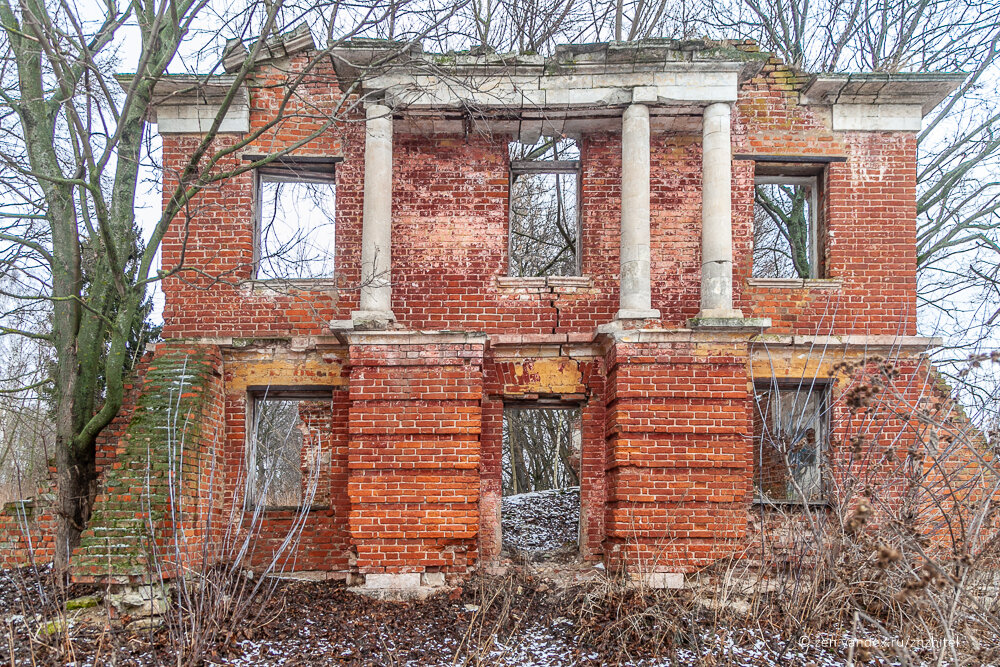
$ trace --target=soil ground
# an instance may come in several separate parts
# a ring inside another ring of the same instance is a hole
[[[270,594],[244,599],[227,589],[200,613],[182,613],[175,601],[160,628],[139,629],[143,621],[113,614],[110,604],[64,612],[65,600],[105,592],[78,584],[59,591],[48,572],[29,569],[0,571],[0,664],[97,666],[204,664],[248,666],[353,665],[484,665],[536,667],[611,665],[662,667],[688,665],[826,667],[846,664],[851,644],[845,632],[816,632],[790,621],[778,598],[756,588],[756,607],[739,595],[712,595],[704,588],[654,592],[627,586],[600,566],[579,561],[575,545],[579,503],[576,489],[517,495],[503,500],[504,551],[509,557],[506,574],[479,575],[423,601],[397,602],[371,599],[348,591],[341,581],[276,581]],[[963,650],[967,665],[999,664],[996,640],[971,652]],[[934,652],[927,650],[911,653],[908,662],[874,653],[869,664],[932,664]],[[190,648],[200,642],[204,648],[192,657]],[[178,646],[191,661],[178,661]],[[714,579],[731,581],[731,572]]]

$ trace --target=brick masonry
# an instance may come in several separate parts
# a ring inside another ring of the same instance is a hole
[[[790,379],[825,373],[836,360],[862,356],[864,349],[841,346],[836,355],[806,346],[778,353],[746,333],[691,334],[684,328],[699,311],[701,208],[701,131],[654,132],[651,141],[651,303],[662,315],[643,327],[666,334],[646,340],[596,334],[618,311],[621,146],[618,132],[590,132],[581,137],[583,280],[507,282],[508,136],[395,134],[393,141],[393,309],[401,331],[426,332],[413,340],[355,333],[335,338],[329,325],[358,309],[364,167],[364,127],[356,99],[344,98],[331,65],[322,59],[283,120],[242,152],[263,155],[304,137],[326,122],[322,109],[346,107],[344,119],[298,150],[297,155],[343,158],[336,168],[336,275],[321,283],[254,283],[254,178],[247,172],[206,189],[178,217],[162,244],[163,269],[180,269],[165,279],[164,338],[138,379],[131,403],[106,434],[98,455],[104,481],[74,568],[79,580],[142,578],[153,568],[227,559],[249,534],[247,565],[260,569],[278,560],[291,569],[374,575],[435,572],[459,575],[498,558],[502,419],[504,402],[552,401],[582,406],[582,557],[615,566],[687,573],[740,549],[752,529],[752,381],[776,375]],[[826,277],[833,281],[792,287],[751,283],[754,160],[733,161],[735,304],[746,316],[771,318],[768,335],[916,335],[915,183],[916,141],[912,132],[832,132],[829,108],[801,104],[803,77],[773,58],[741,86],[733,112],[733,153],[843,157],[823,170]],[[315,506],[303,517],[291,510],[253,511],[245,502],[248,418],[254,392],[272,390],[323,391],[330,405],[308,419],[323,461]],[[43,493],[35,501],[30,543],[8,507],[0,514],[0,564],[52,557]],[[311,55],[301,54],[261,65],[250,91],[250,127],[262,127],[278,110],[285,74],[303,69]],[[163,135],[164,192],[169,192],[199,136]],[[880,438],[895,443],[908,424],[892,418]],[[299,535],[293,558],[282,547],[289,532]],[[911,359],[900,382],[925,372]],[[242,163],[238,151],[216,166],[228,170]],[[239,135],[220,135],[218,147],[232,146]],[[901,473],[880,467],[885,480]]]
[[[750,416],[746,374],[748,347],[745,339],[726,343],[698,342],[617,345],[608,354],[607,439],[608,492],[606,514],[608,559],[614,564],[641,562],[645,570],[679,571],[701,567],[732,551],[746,531],[745,513],[751,490]]]
[[[147,579],[159,572],[170,576],[179,569],[216,557],[212,532],[219,530],[221,477],[214,477],[223,420],[221,356],[217,348],[168,343],[158,348],[143,375],[141,391],[122,437],[114,445],[113,453],[104,452],[103,483],[73,562],[75,575],[80,581],[109,580],[121,583]]]
[[[436,343],[429,341],[419,345],[351,345],[350,367],[349,456],[350,535],[357,552],[357,568],[361,574],[452,571],[462,572],[478,558],[479,480],[482,386],[483,343]]]

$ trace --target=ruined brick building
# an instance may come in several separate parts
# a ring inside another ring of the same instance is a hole
[[[283,149],[323,129],[280,160],[221,182],[200,195],[162,243],[162,268],[188,267],[165,280],[164,338],[145,365],[129,406],[100,449],[103,485],[73,568],[79,578],[141,578],[155,550],[169,563],[209,553],[252,515],[256,533],[244,557],[254,566],[266,566],[298,520],[302,537],[288,568],[354,575],[371,588],[430,585],[498,561],[504,407],[579,408],[580,557],[651,574],[663,586],[740,548],[754,502],[823,499],[822,463],[840,405],[835,363],[891,352],[904,380],[916,374],[931,340],[916,336],[916,135],[923,119],[961,80],[950,74],[806,75],[746,44],[662,43],[560,46],[552,56],[428,55],[414,49],[385,62],[390,44],[347,44],[315,63],[274,128],[223,158],[216,168],[230,169]],[[273,44],[223,124],[217,145],[236,145],[276,114],[289,73],[300,72],[316,53],[308,33],[296,32]],[[163,81],[155,120],[161,138],[165,192],[206,128],[228,79]],[[300,451],[281,499],[260,485],[262,461],[251,442],[268,402],[293,403]],[[295,215],[267,231],[282,207],[265,199],[276,183],[329,193],[327,227],[295,230]],[[781,395],[809,427],[804,462],[791,474],[761,447],[761,429],[783,425]],[[769,185],[801,206],[796,242],[761,222]],[[305,241],[329,262],[279,262],[291,240]],[[564,237],[553,246],[531,232],[534,224]],[[893,439],[906,421],[893,417],[883,437]],[[245,56],[236,48],[226,62],[237,67]]]

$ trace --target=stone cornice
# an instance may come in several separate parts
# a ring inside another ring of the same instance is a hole
[[[894,105],[899,112],[904,111],[899,107],[916,105],[923,115],[927,114],[957,88],[966,77],[966,73],[852,73],[848,74],[828,74],[816,75],[803,90],[803,102],[809,104],[836,105]]]
[[[362,94],[382,99],[399,115],[469,110],[488,115],[492,112],[542,113],[546,114],[617,109],[635,103],[662,107],[674,113],[698,113],[705,104],[736,101],[739,81],[758,71],[766,58],[723,44],[658,40],[648,42],[561,46],[550,56],[470,52],[447,54],[426,54],[416,49],[405,50],[400,45],[367,41],[334,47],[331,54],[342,88],[359,82]]]
[[[150,122],[157,123],[159,134],[190,133],[199,134],[207,132],[221,109],[221,104],[237,79],[232,75],[167,75],[160,78],[155,86],[150,107]],[[219,132],[245,132],[249,130],[249,99],[245,85],[240,85],[219,128]],[[115,79],[126,90],[134,77],[130,74],[118,74]]]

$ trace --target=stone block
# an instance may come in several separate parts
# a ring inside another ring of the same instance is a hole
[[[655,589],[678,589],[684,587],[684,574],[677,572],[652,572],[641,574],[639,579],[644,586]]]
[[[371,573],[365,575],[365,580],[364,587],[370,589],[381,589],[402,590],[419,588],[421,584],[421,573]]]
[[[422,574],[422,585],[430,587],[441,587],[445,585],[445,574],[442,572],[426,572]]]

